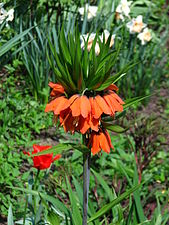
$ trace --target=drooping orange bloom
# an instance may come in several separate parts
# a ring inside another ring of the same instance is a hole
[[[53,89],[51,93],[49,94],[54,97],[55,97],[64,93],[64,89],[63,86],[57,83],[56,84],[52,82],[48,82],[50,83],[48,85]]]
[[[91,135],[92,150],[92,153],[95,154],[102,149],[108,153],[112,147],[110,140],[109,133],[105,130],[101,131],[100,127],[103,115],[108,115],[114,117],[115,113],[123,111],[123,105],[124,103],[120,97],[115,93],[118,89],[116,85],[112,84],[107,88],[103,91],[99,92],[96,91],[92,97],[89,94],[85,95],[75,94],[69,98],[65,95],[65,91],[62,85],[50,82],[49,85],[52,89],[50,96],[51,96],[51,101],[46,105],[45,112],[53,111],[55,118],[59,117],[60,125],[64,127],[65,132],[71,131],[69,132],[73,133],[76,131],[84,134],[90,131]]]
[[[93,154],[94,155],[100,152],[101,150],[101,149],[107,153],[110,153],[110,149],[113,148],[113,144],[112,146],[111,141],[109,134],[106,129],[103,130],[101,129],[100,128],[99,132],[92,131],[88,144],[88,147],[91,147],[91,150]]]

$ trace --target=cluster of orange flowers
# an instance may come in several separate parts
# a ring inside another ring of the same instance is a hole
[[[102,123],[102,116],[105,115],[114,116],[115,112],[119,112],[123,111],[123,105],[124,103],[120,97],[115,93],[118,89],[113,83],[107,88],[103,91],[96,93],[94,97],[89,95],[91,94],[86,91],[83,95],[75,94],[68,98],[66,97],[64,87],[58,83],[54,83],[50,82],[49,85],[52,89],[50,96],[52,100],[46,105],[45,112],[53,111],[55,117],[60,119],[60,125],[64,127],[65,132],[69,132],[74,133],[75,131],[80,132],[83,134],[87,134],[88,138],[87,142],[87,146],[91,148],[93,155],[97,153],[102,150],[108,153],[110,152],[110,148],[114,148],[111,143],[110,137],[106,129],[103,128]]]

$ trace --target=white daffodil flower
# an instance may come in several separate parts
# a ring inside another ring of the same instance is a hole
[[[115,14],[116,20],[122,20],[124,23],[125,18],[124,18],[123,14],[121,14],[117,12],[116,11],[116,16]]]
[[[85,35],[81,35],[80,38],[82,42],[81,43],[81,47],[83,50],[85,46],[85,42],[87,41],[88,38],[87,50],[90,51],[94,40],[96,35],[95,33],[91,33],[89,37],[89,33]],[[95,49],[95,53],[98,54],[99,54],[100,50],[99,45],[96,41]]]
[[[7,21],[12,21],[14,18],[14,9],[10,9],[7,13]]]
[[[89,37],[89,34],[83,35],[80,36],[81,42],[81,48],[84,49],[85,45],[85,43],[88,39],[87,50],[90,51],[94,40],[96,36],[96,34],[95,33],[91,33]],[[99,36],[99,37],[102,43],[103,41],[103,34],[105,38],[105,43],[106,43],[108,39],[110,34],[108,30],[104,30],[101,36]],[[100,49],[98,41],[97,43],[96,41],[95,50],[96,55],[98,55],[100,53]],[[111,38],[110,42],[110,46],[111,48],[114,43],[115,35],[112,35]]]
[[[96,17],[97,12],[98,8],[97,6],[91,6],[87,4],[86,3],[85,7],[78,8],[80,9],[78,10],[81,16],[84,16],[85,12],[87,13],[87,19],[90,20],[94,17]]]
[[[139,33],[143,30],[142,29],[146,27],[146,25],[147,24],[143,23],[143,19],[142,15],[141,15],[137,16],[138,17],[132,19],[131,21],[126,24],[127,28],[129,28],[129,32],[132,33]]]
[[[126,0],[121,0],[119,5],[117,6],[116,11],[116,18],[119,19],[123,20],[124,22],[124,16],[129,17],[130,9],[130,8],[132,1],[129,1],[129,2]]]
[[[108,30],[104,30],[101,36],[100,37],[100,38],[103,43],[103,36],[105,36],[105,43],[106,43],[110,35],[110,32]],[[115,38],[115,34],[111,36],[110,45],[110,47],[112,47],[114,43]]]
[[[138,37],[137,35],[138,39],[142,40],[141,41],[141,44],[144,45],[152,39],[151,30],[147,28],[146,28],[143,30],[144,31],[139,34],[138,33]]]
[[[3,7],[3,3],[0,3],[0,24],[2,24],[5,19],[6,17],[7,19],[6,18],[7,23],[8,21],[12,21],[14,18],[14,9],[11,9],[7,12]]]

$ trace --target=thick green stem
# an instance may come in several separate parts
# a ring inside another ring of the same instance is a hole
[[[84,153],[83,156],[83,225],[87,225],[87,220],[88,204],[88,198],[89,188],[90,172],[90,160],[91,154],[90,152],[88,153]]]

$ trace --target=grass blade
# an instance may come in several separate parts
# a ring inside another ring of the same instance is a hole
[[[106,213],[112,208],[118,204],[124,199],[137,190],[141,185],[142,184],[139,184],[135,186],[122,194],[118,197],[108,204],[104,206],[95,214],[88,220],[88,223],[91,222],[96,219],[102,216]]]

